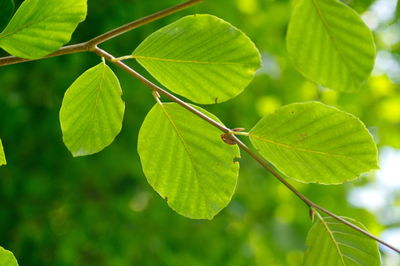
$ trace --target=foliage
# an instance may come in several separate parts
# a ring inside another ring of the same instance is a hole
[[[342,112],[334,108],[315,102],[285,105],[273,114],[267,115],[250,131],[249,135],[253,144],[266,159],[271,162],[282,172],[288,176],[303,182],[314,182],[324,184],[336,184],[357,178],[362,173],[377,167],[377,151],[372,137],[361,121],[350,114]]]
[[[6,160],[3,148],[3,146],[0,138],[0,165],[4,165],[6,164]]]
[[[260,67],[260,56],[256,47],[246,35],[228,23],[216,17],[208,15],[194,15],[185,17],[155,32],[145,39],[135,50],[132,55],[143,66],[161,83],[172,91],[189,99],[194,102],[204,104],[212,104],[226,101],[240,94],[253,78],[255,71]]]
[[[17,266],[18,264],[13,254],[9,251],[4,249],[5,248],[0,247],[0,265],[5,266]]]
[[[352,91],[357,90],[362,82],[366,80],[373,68],[375,59],[375,48],[372,33],[355,11],[338,0],[302,0],[294,9],[288,30],[287,41],[288,51],[299,71],[312,80],[326,87],[339,90]]]
[[[304,216],[290,216],[295,210],[286,197],[279,196],[273,182],[257,179],[254,185],[244,180],[234,196],[238,172],[239,151],[237,145],[230,146],[219,138],[222,132],[176,104],[161,102],[156,88],[151,85],[157,103],[147,115],[139,133],[138,149],[143,169],[149,183],[177,213],[192,218],[211,218],[234,199],[226,211],[209,223],[182,220],[165,211],[163,204],[150,196],[139,177],[133,182],[140,187],[132,194],[127,187],[133,187],[130,175],[140,177],[138,159],[132,152],[132,134],[138,131],[138,116],[142,117],[150,102],[142,93],[126,89],[140,86],[120,75],[130,107],[123,122],[124,106],[118,79],[104,62],[83,73],[67,90],[61,107],[60,118],[64,143],[74,156],[94,154],[112,143],[123,125],[121,143],[129,143],[130,151],[115,145],[91,159],[72,161],[59,149],[48,153],[49,164],[37,173],[18,181],[10,181],[17,175],[24,175],[28,172],[13,166],[0,169],[4,184],[0,192],[10,202],[18,196],[40,198],[45,205],[44,195],[49,195],[49,199],[61,197],[54,205],[45,207],[48,218],[34,218],[24,234],[38,234],[31,228],[41,227],[42,219],[49,222],[51,227],[64,241],[57,248],[44,238],[35,238],[34,243],[42,241],[48,249],[56,249],[58,253],[52,257],[28,253],[29,248],[17,245],[16,251],[27,264],[66,264],[121,265],[140,262],[145,265],[165,264],[170,265],[222,264],[237,265],[274,263],[296,265],[303,255],[281,255],[289,249],[303,250],[301,239],[307,227]],[[219,18],[209,15],[187,16],[153,33],[140,44],[131,55],[162,84],[172,91],[198,103],[217,103],[239,96],[228,103],[210,108],[229,124],[252,126],[261,114],[268,114],[249,133],[237,131],[225,132],[225,142],[236,143],[234,135],[248,136],[263,156],[289,177],[306,182],[327,183],[342,183],[376,167],[376,147],[366,127],[353,115],[325,105],[314,103],[288,104],[270,115],[280,104],[308,100],[319,100],[329,104],[339,105],[347,111],[359,115],[372,126],[377,119],[362,115],[366,107],[361,103],[353,109],[345,99],[370,99],[371,87],[363,87],[358,97],[338,94],[301,79],[286,62],[282,37],[276,37],[269,45],[262,36],[274,36],[274,31],[282,34],[287,18],[276,13],[286,14],[289,3],[275,3],[271,7],[253,6],[237,0],[237,8],[246,16],[258,19],[245,24],[243,17],[230,19],[241,22],[245,32],[262,22],[265,26],[261,34],[253,34],[255,42],[274,56],[263,54],[266,63],[246,92],[238,96],[250,82],[259,64],[259,54],[251,40],[242,32]],[[297,15],[315,17],[316,13],[310,13],[310,3],[303,0],[295,9],[287,39],[289,54],[300,73],[321,85],[340,90],[355,90],[366,80],[372,68],[375,55],[371,34],[358,15],[348,7],[336,1],[313,1],[332,26],[340,46],[330,45],[326,34],[316,35],[310,40],[297,36],[304,28],[294,29]],[[56,50],[68,41],[76,26],[86,15],[86,6],[80,0],[76,10],[70,6],[54,11],[55,5],[36,9],[34,4],[46,1],[25,0],[0,36],[0,47],[14,55],[29,58],[40,58]],[[82,58],[48,62],[46,66],[71,67],[70,71],[57,73],[61,81],[32,79],[28,96],[41,106],[47,99],[49,104],[44,111],[35,110],[39,118],[47,114],[42,126],[53,133],[51,138],[55,144],[60,133],[53,128],[57,120],[49,115],[59,103],[62,91],[48,92],[48,86],[60,87],[84,65],[94,65]],[[349,207],[344,197],[344,188],[338,188],[329,196],[317,193],[324,190],[313,185],[310,189],[299,187],[316,196],[331,208],[362,220],[377,233],[376,224],[369,214]],[[5,129],[0,132],[5,141],[10,165],[18,165],[17,146],[11,141],[16,123],[29,120],[30,107],[16,104],[23,110],[12,119],[4,118]],[[266,176],[252,167],[249,159],[243,158],[242,178]],[[48,134],[37,134],[45,137],[38,149],[32,136],[27,154],[40,150],[52,151],[54,145],[48,145]],[[144,38],[139,31],[131,40],[118,43],[109,50],[114,52],[124,48],[131,52],[131,41],[137,43]],[[49,185],[47,175],[74,179],[67,187]],[[262,239],[264,229],[283,233],[270,239],[285,239],[285,245]],[[13,239],[9,209],[0,227],[7,232],[7,239]],[[349,30],[359,36],[361,46],[356,48],[346,43]],[[128,236],[132,223],[139,228],[155,225],[158,230],[134,230],[138,240]],[[104,233],[116,242],[89,241],[88,246],[78,247],[93,235],[100,240]],[[24,12],[31,12],[33,17],[44,15],[44,26],[25,19]],[[214,11],[225,16],[233,16],[227,8],[229,4],[217,3]],[[149,235],[147,246],[157,249],[147,256],[139,253],[140,248]],[[174,246],[197,251],[195,256],[176,254]],[[275,79],[269,63],[278,60],[282,71]],[[310,48],[316,37],[317,44],[339,49],[328,49],[322,54],[314,53],[322,50]],[[5,75],[4,80],[16,89],[19,78]],[[251,247],[252,258],[247,258],[245,248],[238,247],[243,240]],[[309,240],[324,220],[316,213],[320,220],[310,229]],[[218,118],[199,107],[194,108],[220,124]],[[331,150],[338,151],[346,160],[332,160]],[[168,235],[172,222],[185,226]],[[236,250],[220,247],[231,239],[235,244]],[[41,169],[34,162],[37,158],[31,155],[32,161],[25,169]],[[20,221],[25,222],[32,210],[23,209]],[[197,247],[204,247],[205,239],[210,247],[205,257]],[[307,32],[321,27],[321,21],[314,20]],[[53,38],[48,32],[60,30],[51,26],[65,25]],[[98,203],[113,212],[119,219],[105,213]],[[365,248],[363,240],[351,242],[353,246]],[[354,229],[339,227],[353,235],[359,234]],[[8,104],[0,108],[11,113],[12,105]],[[86,41],[85,30],[92,32],[84,23],[82,36]],[[271,13],[283,20],[269,21]],[[0,141],[0,162],[5,160]],[[98,169],[90,166],[94,161],[103,166]],[[110,230],[113,222],[124,226]],[[266,17],[255,13],[266,8]],[[47,16],[49,11],[66,16]],[[337,259],[342,255],[340,251],[331,253]],[[35,37],[43,39],[47,40],[39,45]],[[190,243],[185,242],[189,233],[193,238]],[[166,239],[172,247],[160,245]],[[53,74],[55,67],[49,67],[46,72]],[[65,221],[76,224],[65,228]],[[335,195],[342,200],[337,200],[328,202]],[[135,213],[126,212],[128,204]],[[207,232],[207,238],[203,239],[200,232]],[[45,73],[43,68],[31,74]],[[308,112],[306,116],[300,116],[298,111]],[[374,260],[379,259],[379,253],[374,252]],[[151,255],[162,254],[162,260]],[[273,138],[274,142],[257,139]],[[293,226],[299,233],[289,232]],[[342,27],[347,21],[352,27]],[[287,222],[271,220],[277,217]],[[74,227],[80,229],[69,235]],[[97,20],[100,31],[102,20]],[[143,15],[143,6],[137,14]],[[393,141],[386,136],[385,143]],[[305,262],[311,258],[308,251]],[[112,63],[121,64],[106,57]],[[84,175],[90,180],[78,178]],[[18,190],[19,185],[27,190]],[[376,246],[375,241],[367,244]],[[246,3],[260,3],[254,0]],[[48,19],[59,18],[55,22]]]
[[[317,213],[315,222],[309,232],[306,243],[309,247],[305,255],[304,262],[304,266],[319,265],[326,265],[328,261],[332,265],[364,265],[377,266],[381,265],[380,257],[377,242],[360,233],[350,229],[342,223],[340,223],[331,217],[323,217],[318,214]],[[362,228],[364,228],[362,224],[347,218],[345,219],[356,224]]]
[[[235,189],[239,172],[239,163],[240,155],[238,146],[228,146],[220,138],[220,131],[199,118],[188,112],[173,102],[167,104],[156,104],[145,118],[139,134],[138,149],[145,175],[152,186],[167,202],[172,209],[187,217],[201,219],[211,219],[230,202]],[[204,110],[197,107],[201,111],[212,116]]]
[[[88,70],[79,77],[67,90],[64,97],[60,112],[60,119],[64,142],[74,156],[80,156],[92,154],[100,151],[112,142],[121,129],[125,106],[121,98],[121,88],[118,79],[110,68],[103,62]]]
[[[40,58],[55,51],[70,40],[72,34],[78,24],[86,18],[86,0],[61,0],[57,1],[41,0],[26,0],[18,9],[4,30],[0,34],[0,47],[13,55],[24,58]]]

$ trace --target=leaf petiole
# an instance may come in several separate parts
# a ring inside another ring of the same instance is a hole
[[[131,55],[128,55],[124,56],[111,59],[112,62],[117,62],[125,60],[135,58]]]

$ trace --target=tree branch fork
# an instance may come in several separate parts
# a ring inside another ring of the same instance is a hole
[[[189,1],[179,4],[136,20],[95,37],[88,41],[76,44],[65,46],[43,58],[33,59],[26,59],[13,56],[0,57],[0,66],[10,65],[25,62],[64,55],[85,52],[92,52],[96,54],[110,62],[126,72],[133,77],[138,80],[151,90],[157,101],[161,103],[159,96],[162,95],[174,102],[223,132],[225,136],[229,135],[230,144],[236,144],[266,170],[291,191],[305,204],[309,207],[311,218],[315,210],[322,212],[329,216],[372,239],[400,254],[400,249],[399,249],[380,239],[370,233],[322,207],[312,201],[300,192],[293,186],[265,160],[252,150],[237,137],[237,135],[246,135],[246,132],[241,132],[235,129],[231,129],[216,121],[193,107],[184,101],[148,80],[136,71],[125,64],[120,60],[97,46],[98,45],[141,26],[188,8],[206,0],[189,0]]]

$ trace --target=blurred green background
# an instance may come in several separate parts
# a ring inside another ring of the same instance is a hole
[[[211,221],[191,220],[175,214],[149,185],[142,172],[136,148],[138,130],[147,112],[154,103],[151,93],[140,83],[120,70],[113,67],[122,84],[126,109],[123,130],[112,145],[97,155],[74,159],[63,144],[58,115],[64,91],[82,72],[100,61],[96,55],[83,53],[4,67],[0,67],[0,132],[9,165],[0,168],[0,246],[13,251],[21,265],[263,265],[301,265],[306,235],[311,223],[306,206],[244,153],[241,162],[241,172],[236,193],[228,207]],[[355,218],[363,223],[373,233],[400,247],[400,20],[396,8],[396,0],[350,0],[346,2],[360,13],[375,34],[378,55],[374,72],[358,94],[345,94],[321,88],[306,80],[294,69],[287,56],[285,48],[285,34],[293,1],[281,0],[210,0],[195,7],[142,27],[100,46],[116,56],[129,55],[137,44],[153,31],[187,14],[206,13],[218,16],[238,27],[251,37],[263,55],[263,67],[246,91],[234,99],[222,104],[204,107],[215,114],[230,127],[244,127],[248,130],[264,115],[285,104],[302,101],[316,100],[336,106],[361,118],[373,134],[380,148],[382,170],[364,175],[356,181],[339,186],[306,185],[290,181],[296,187],[313,200],[338,214]],[[177,0],[150,1],[146,0],[90,0],[87,20],[78,27],[71,43],[81,42],[120,25],[181,2]],[[400,256],[382,248],[384,265],[400,265]],[[149,77],[145,71],[132,61],[128,63]],[[0,50],[0,56],[7,55]]]

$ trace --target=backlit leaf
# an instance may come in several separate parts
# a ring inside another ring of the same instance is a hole
[[[309,247],[305,254],[304,263],[305,266],[323,266],[328,265],[355,266],[360,265],[377,266],[381,265],[379,252],[377,243],[376,241],[345,225],[330,217],[322,217],[316,212],[315,221],[308,234],[306,242],[307,246]],[[364,226],[358,222],[348,218],[345,219],[365,230]]]
[[[230,202],[236,186],[239,168],[238,160],[240,155],[237,145],[227,145],[220,138],[221,132],[201,119],[174,103],[168,103],[162,105],[158,104],[153,107],[146,117],[140,130],[138,142],[138,150],[145,175],[150,184],[167,202],[170,207],[183,216],[196,219],[211,219]],[[218,119],[202,109],[197,107],[201,111],[213,118]]]
[[[287,176],[303,182],[312,182],[326,184],[336,184],[357,178],[361,173],[377,168],[377,149],[371,135],[359,119],[350,114],[341,111],[335,108],[316,102],[288,104],[279,109],[273,114],[268,115],[258,122],[254,128],[248,133],[253,144],[265,158]]]
[[[43,57],[57,50],[63,45],[69,42],[72,34],[79,23],[85,19],[87,9],[86,0],[25,0],[18,9],[5,29],[0,34],[0,47],[15,56],[31,59]]]
[[[207,104],[222,102],[234,97],[243,91],[253,78],[255,71],[260,67],[260,56],[258,50],[249,38],[242,32],[228,23],[214,16],[208,15],[192,15],[183,18],[153,33],[140,44],[132,54],[134,58],[162,84],[174,92],[198,103]]]
[[[6,163],[6,160],[3,148],[1,138],[0,140],[0,166],[3,165],[7,164]]]
[[[372,34],[371,32],[356,12],[338,0],[301,0],[294,8],[287,34],[287,49],[297,69],[306,77],[326,87],[333,89],[347,91],[353,91],[359,88],[362,82],[366,80],[370,73],[374,65],[375,55],[375,47]]]
[[[13,254],[13,253],[1,247],[0,248],[0,265],[3,266],[18,266],[17,260],[16,259]]]
[[[110,68],[103,62],[83,73],[68,89],[65,94],[60,112],[60,119],[64,143],[74,156],[82,156],[92,154],[100,151],[112,143],[114,139],[121,130],[125,106],[121,96],[122,91],[119,82],[117,78]]]

